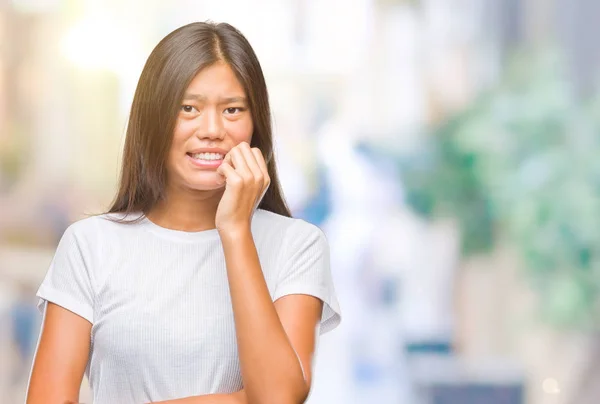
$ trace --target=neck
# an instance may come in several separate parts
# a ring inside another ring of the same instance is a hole
[[[215,190],[186,192],[168,192],[166,198],[158,202],[156,206],[146,215],[149,220],[162,227],[175,230],[194,232],[208,230],[216,228],[215,219],[217,208],[223,194],[224,188]]]

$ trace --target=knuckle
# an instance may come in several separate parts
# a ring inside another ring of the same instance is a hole
[[[242,183],[243,182],[241,177],[237,176],[231,176],[230,180],[229,180],[232,185],[237,186],[241,185]]]

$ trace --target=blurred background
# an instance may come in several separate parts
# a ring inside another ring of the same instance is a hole
[[[226,21],[239,28],[254,46],[264,69],[271,96],[279,168],[285,193],[294,214],[323,228],[330,243],[333,274],[343,313],[342,325],[319,342],[311,404],[341,403],[362,404],[590,404],[600,402],[600,171],[600,69],[600,2],[593,0],[262,0],[244,1],[0,0],[0,403],[17,403],[23,400],[41,320],[34,296],[65,228],[76,219],[107,209],[115,191],[128,111],[144,61],[159,40],[178,26],[197,20]],[[83,382],[81,401],[90,403],[89,387]]]

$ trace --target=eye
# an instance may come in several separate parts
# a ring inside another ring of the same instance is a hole
[[[188,113],[190,113],[194,111],[195,109],[196,108],[190,105],[182,105],[181,109],[185,112]]]
[[[245,108],[235,107],[230,107],[225,109],[225,113],[232,115],[243,111],[244,109]]]

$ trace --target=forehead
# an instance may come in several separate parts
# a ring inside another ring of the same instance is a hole
[[[218,62],[202,69],[192,80],[186,90],[186,93],[190,93],[210,97],[211,95],[226,96],[237,96],[241,97],[245,96],[244,88],[237,78],[234,72],[229,65],[223,62]]]

